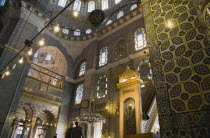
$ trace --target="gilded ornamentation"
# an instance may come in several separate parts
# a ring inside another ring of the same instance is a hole
[[[138,78],[138,72],[130,69],[129,66],[127,66],[125,72],[119,76],[119,82],[123,82],[127,81],[131,79]]]
[[[41,102],[55,106],[61,106],[61,103],[56,102],[49,100],[48,100],[44,98],[42,98],[38,96],[33,95],[29,93],[23,92],[21,96],[25,98],[26,98],[37,101]]]

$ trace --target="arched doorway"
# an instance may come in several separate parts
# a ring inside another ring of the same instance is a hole
[[[49,138],[54,136],[55,135],[56,127],[56,120],[53,114],[48,110],[44,110],[40,115],[39,113],[39,117],[38,115],[36,119],[35,129],[35,133],[34,138],[46,138],[50,137]]]
[[[136,134],[136,123],[135,108],[135,102],[133,98],[129,98],[125,100],[124,103],[124,112],[123,110],[124,118],[124,135]]]

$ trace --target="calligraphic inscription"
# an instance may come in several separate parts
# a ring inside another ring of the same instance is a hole
[[[134,92],[134,89],[131,89],[123,91],[123,93],[127,93]]]

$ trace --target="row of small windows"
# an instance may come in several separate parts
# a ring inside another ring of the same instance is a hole
[[[117,14],[117,19],[121,18],[124,14],[124,12],[123,11],[119,11]],[[137,4],[135,4],[130,7],[130,11],[135,10],[133,9],[137,8]],[[112,23],[112,20],[108,20],[106,24],[106,26],[107,26]]]
[[[146,47],[147,46],[145,30],[143,28],[139,28],[135,33],[134,35],[135,45],[135,51],[140,50]],[[125,53],[125,49],[126,43],[125,45],[125,40],[121,40],[119,41],[118,41],[114,49],[115,53],[116,61],[118,58],[116,57],[122,57]],[[102,47],[104,48],[100,49],[99,54],[99,67],[106,65],[108,62],[108,47]],[[86,70],[86,62],[84,62],[80,65],[79,76],[85,75],[84,74]]]
[[[81,9],[79,8],[80,6],[78,5],[81,5],[81,2],[77,0],[75,3],[78,3],[75,5],[77,6],[72,9],[77,10]],[[119,11],[117,15],[117,19],[121,18],[124,14],[124,12],[123,11]],[[74,32],[74,36],[80,36],[81,34],[80,35],[80,30],[78,29],[77,28]],[[64,34],[69,34],[69,29],[65,28],[63,28],[62,31]],[[137,6],[137,4],[135,4],[131,6],[130,10],[132,10],[136,8]],[[87,29],[86,32],[86,34],[91,34],[92,32],[92,30],[91,29]],[[106,26],[107,26],[112,23],[112,20],[108,20],[106,24]],[[93,10],[95,9],[90,9]]]
[[[137,68],[137,69],[139,73],[139,77],[143,80],[147,82],[151,81],[152,73],[151,66],[149,62],[147,61],[149,60],[140,62]],[[108,92],[108,79],[106,75],[101,75],[103,76],[100,76],[97,82],[97,86],[96,93],[97,98],[102,98],[106,97],[106,96]],[[80,104],[82,100],[83,96],[84,86],[85,85],[81,84],[77,87],[76,91],[75,102],[75,104]],[[145,88],[145,85],[142,85],[141,88]],[[82,66],[85,62],[86,65],[85,61],[83,64],[82,62]]]
[[[73,9],[74,10],[80,11],[81,7],[81,1],[80,0],[77,0],[74,2]],[[96,5],[94,1],[90,1],[88,4],[88,12],[93,12],[91,11],[95,10],[95,5]],[[108,0],[102,0],[101,4],[102,2],[102,10],[105,10],[109,8],[109,4]],[[67,0],[59,0],[58,5],[62,7],[66,7],[65,6],[67,2]],[[115,4],[117,4],[122,0],[115,0]]]
[[[74,32],[74,36],[80,36],[81,34],[79,29],[76,29]],[[68,35],[69,33],[69,29],[65,28],[63,28],[62,31],[63,33]],[[86,34],[91,34],[92,32],[92,30],[91,29],[87,29],[86,32]]]
[[[48,54],[44,55],[44,57],[45,55],[44,60],[51,61],[52,60],[52,56],[51,55],[47,53]],[[34,58],[38,58],[39,54],[37,53],[35,53],[34,56]]]

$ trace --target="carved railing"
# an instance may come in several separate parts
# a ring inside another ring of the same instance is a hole
[[[23,95],[33,95],[28,97],[37,97],[32,99],[37,100],[35,99],[39,100],[42,99],[42,101],[50,103],[53,103],[57,105],[60,105],[61,101],[62,101],[63,91],[61,88],[55,86],[42,81],[29,76],[26,79],[23,89]],[[36,98],[39,97],[41,98]]]

